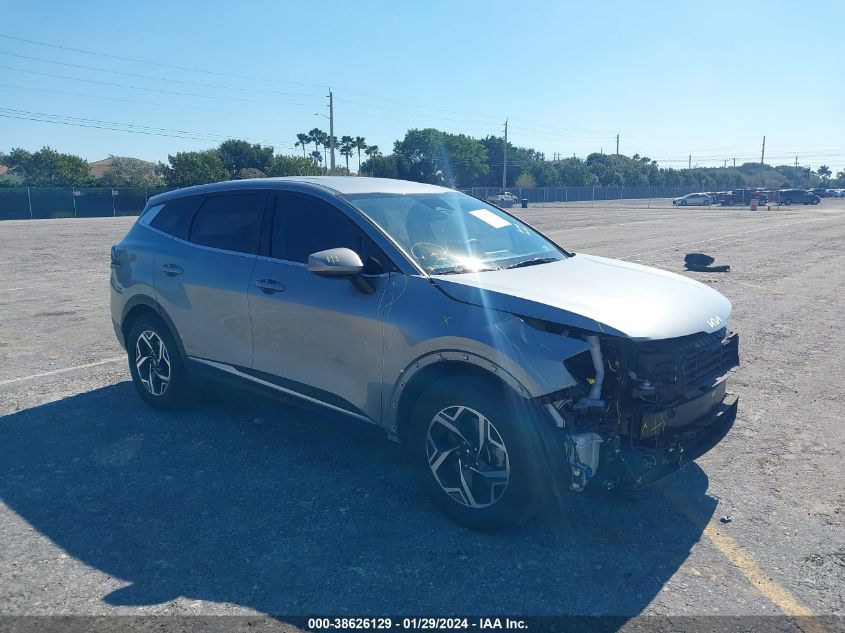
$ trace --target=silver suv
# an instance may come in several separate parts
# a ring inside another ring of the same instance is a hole
[[[553,491],[642,486],[660,479],[713,446],[734,423],[738,399],[726,393],[726,377],[738,363],[738,337],[725,331],[731,304],[716,291],[686,277],[630,263],[566,251],[521,220],[481,200],[441,187],[395,180],[347,177],[303,177],[233,181],[173,191],[152,198],[134,226],[111,253],[111,311],[116,335],[127,351],[131,375],[140,397],[155,408],[170,408],[185,401],[192,378],[210,375],[325,408],[381,427],[392,440],[403,442],[431,500],[452,519],[476,529],[504,529],[528,518]]]

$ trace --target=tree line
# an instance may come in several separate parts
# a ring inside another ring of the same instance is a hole
[[[516,146],[508,142],[506,188],[619,186],[675,186],[700,188],[705,191],[728,190],[749,186],[778,188],[823,186],[832,187],[845,187],[845,169],[837,173],[834,180],[831,168],[824,165],[813,171],[808,168],[789,165],[773,166],[757,163],[746,163],[735,167],[678,169],[660,166],[648,156],[593,153],[583,159],[574,157],[558,160],[547,160],[543,153],[530,148]],[[428,128],[408,130],[404,138],[395,142],[392,154],[370,158],[361,165],[360,171],[366,175],[413,180],[459,188],[502,186],[505,141],[502,137],[490,136],[478,139],[462,134],[455,134]]]
[[[302,176],[324,174],[350,174],[349,160],[357,154],[358,174],[412,180],[458,188],[501,187],[504,158],[504,139],[493,135],[478,139],[462,134],[454,134],[430,128],[409,130],[401,140],[395,141],[392,153],[384,156],[376,145],[368,145],[364,137],[343,136],[337,141],[317,127],[308,132],[297,134],[295,146],[302,149],[302,156],[277,154],[272,147],[232,138],[209,150],[178,152],[168,156],[168,162],[151,163],[132,158],[113,157],[101,178],[92,177],[88,161],[74,155],[61,153],[48,147],[32,152],[19,148],[0,154],[0,164],[8,168],[0,178],[0,186],[65,187],[74,186],[173,188],[226,180],[272,176]],[[757,163],[747,163],[734,167],[678,169],[660,166],[647,156],[592,153],[583,159],[575,157],[548,161],[542,152],[508,143],[507,188],[582,186],[675,186],[699,188],[707,191],[736,189],[744,186],[785,187],[845,187],[845,168],[835,174],[825,164],[815,170],[788,165],[773,166]],[[328,153],[333,143],[345,161],[345,168],[328,170]]]
[[[323,172],[312,159],[295,156],[276,155],[272,147],[253,144],[243,140],[232,139],[221,143],[217,148],[199,151],[178,152],[168,156],[168,163],[153,163],[133,158],[110,156],[110,164],[101,177],[92,177],[89,162],[75,155],[61,153],[47,146],[33,153],[17,147],[7,154],[0,152],[0,163],[9,169],[0,179],[0,186],[61,187],[83,187],[87,186],[118,187],[174,188],[227,180],[271,176],[315,175]]]

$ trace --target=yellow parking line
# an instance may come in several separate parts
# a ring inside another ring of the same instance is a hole
[[[802,617],[813,616],[813,612],[799,601],[791,592],[766,574],[752,557],[743,550],[733,539],[691,508],[686,498],[666,487],[663,492],[667,499],[673,503],[690,522],[697,526],[703,526],[703,533],[723,556],[744,575],[759,592],[777,606],[779,610],[788,616]],[[816,621],[801,621],[801,628],[808,633],[812,631],[825,631]]]
[[[730,537],[722,532],[709,522],[705,527],[703,533],[713,544],[757,589],[761,593],[779,608],[785,615],[794,616],[810,616],[814,615],[812,611],[801,603],[790,591],[766,575],[753,558],[749,555]]]

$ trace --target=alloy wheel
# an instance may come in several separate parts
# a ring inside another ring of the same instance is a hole
[[[135,348],[136,353],[135,364],[140,382],[152,396],[163,396],[170,384],[171,374],[171,367],[168,350],[160,336],[152,330],[145,330],[138,337]]]
[[[510,476],[510,466],[508,452],[501,436],[493,424],[484,415],[469,407],[457,405],[447,407],[439,411],[430,422],[426,439],[426,449],[429,467],[442,490],[458,503],[473,508],[486,508],[497,502],[506,490]]]

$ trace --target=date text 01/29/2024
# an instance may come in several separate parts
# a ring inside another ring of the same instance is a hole
[[[426,617],[405,617],[400,620],[387,617],[349,617],[345,618],[309,618],[307,628],[311,630],[356,629],[391,630],[395,629],[408,630],[438,630],[447,629],[466,630],[470,629],[487,630],[522,630],[527,628],[526,621],[519,619],[493,617],[473,619],[462,618]]]

